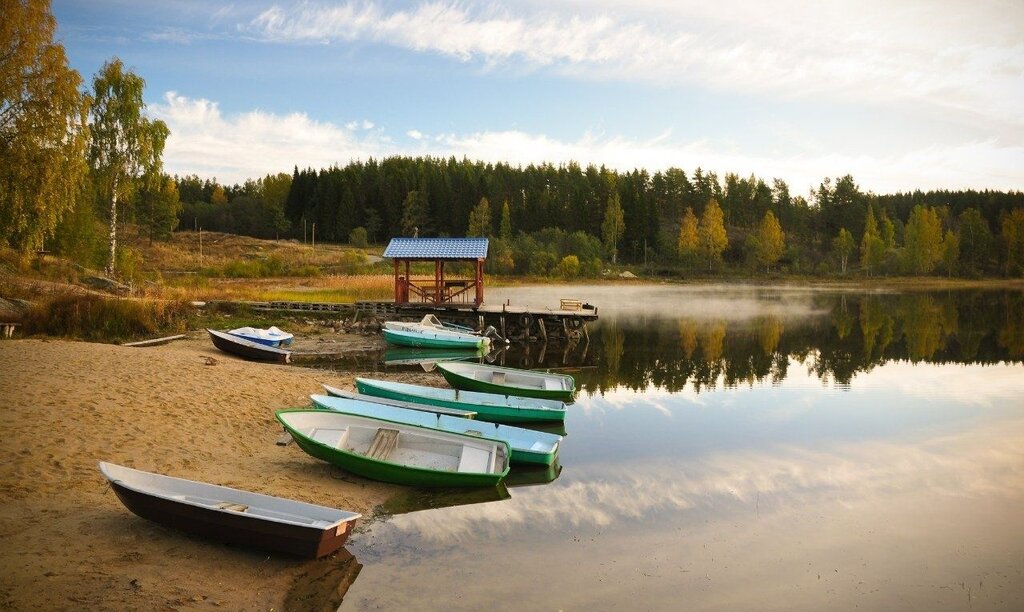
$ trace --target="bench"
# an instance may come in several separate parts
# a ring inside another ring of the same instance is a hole
[[[560,299],[560,310],[567,311],[578,311],[582,309],[582,301],[575,299]]]
[[[20,326],[18,323],[14,323],[0,322],[0,337],[8,338],[12,337],[16,327]]]
[[[248,510],[248,506],[243,504],[228,502],[221,502],[215,505],[218,509],[222,509],[237,512],[245,512]]]
[[[478,448],[466,445],[462,452],[457,470],[459,472],[482,473],[491,473],[494,469],[494,457],[493,453],[486,449]]]
[[[491,383],[499,385],[504,385],[506,382],[506,373],[501,371],[493,372]]]
[[[387,459],[397,445],[398,440],[399,430],[387,428],[379,428],[365,456],[383,461]]]

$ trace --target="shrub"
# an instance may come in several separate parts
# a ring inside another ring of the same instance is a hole
[[[366,228],[362,227],[356,227],[349,234],[349,241],[350,245],[356,248],[366,248],[368,245],[368,237]]]
[[[30,309],[23,320],[26,334],[41,334],[97,341],[118,341],[165,332],[180,332],[185,330],[190,308],[186,302],[123,298],[106,298],[94,295],[65,294]]]

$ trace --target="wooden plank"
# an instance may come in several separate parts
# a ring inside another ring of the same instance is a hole
[[[380,460],[386,460],[397,445],[399,430],[387,428],[379,428],[374,439],[371,444],[366,456]]]
[[[171,336],[122,344],[122,346],[131,347],[143,347],[160,345],[168,343],[172,341],[185,338],[187,334],[180,334]]]

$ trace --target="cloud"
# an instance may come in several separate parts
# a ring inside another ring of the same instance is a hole
[[[165,170],[170,173],[212,176],[229,183],[283,171],[289,172],[294,166],[320,168],[336,164],[343,165],[354,159],[381,155],[388,145],[387,139],[372,131],[359,139],[350,131],[326,122],[315,121],[303,113],[278,115],[257,110],[226,116],[222,114],[217,103],[206,99],[191,99],[172,92],[165,93],[163,102],[147,106],[151,115],[166,122],[171,131],[164,152]],[[358,125],[364,128],[373,124],[365,121]]]
[[[283,115],[256,110],[224,116],[215,101],[189,98],[168,91],[161,103],[149,105],[152,116],[164,120],[172,131],[163,157],[168,172],[215,176],[226,182],[239,182],[271,172],[289,171],[294,166],[319,168],[374,156],[397,155],[431,155],[516,164],[580,162],[625,170],[644,168],[652,172],[674,166],[690,171],[699,166],[723,174],[727,172],[786,180],[795,194],[804,193],[827,176],[853,175],[862,188],[882,192],[916,189],[1020,189],[1020,170],[1024,165],[1024,146],[1004,146],[995,140],[976,141],[948,147],[930,147],[896,155],[870,156],[819,155],[755,156],[727,151],[705,141],[683,142],[670,140],[663,135],[647,140],[585,134],[575,140],[561,140],[546,135],[514,131],[490,131],[461,134],[428,134],[412,129],[405,134],[417,142],[414,146],[397,145],[384,130],[366,119],[341,126],[314,120],[302,112]]]
[[[826,450],[788,446],[761,451],[738,451],[695,458],[682,465],[675,461],[646,462],[641,467],[631,463],[595,464],[574,468],[570,483],[555,482],[542,496],[516,496],[515,504],[491,503],[450,508],[443,514],[423,512],[403,516],[393,522],[400,530],[417,533],[429,541],[450,542],[487,533],[498,539],[526,525],[581,526],[607,528],[618,523],[636,521],[664,510],[683,512],[698,508],[708,509],[717,516],[728,517],[738,511],[748,512],[761,496],[775,500],[771,508],[784,513],[793,508],[817,507],[827,502],[874,504],[889,501],[895,491],[903,495],[935,495],[970,499],[988,497],[1016,498],[1024,489],[1024,422],[1018,419],[980,427],[952,435],[936,436],[914,441],[873,441],[835,446]]]
[[[1024,100],[1024,15],[1019,2],[971,9],[961,4],[942,8],[930,3],[893,7],[890,2],[753,4],[729,0],[713,3],[641,2],[639,7],[613,2],[579,4],[568,2],[516,7],[515,12],[492,3],[434,1],[420,3],[413,8],[392,10],[377,2],[349,2],[338,6],[309,3],[268,8],[243,27],[268,41],[324,44],[365,41],[492,66],[503,64],[545,69],[589,79],[638,81],[672,85],[690,84],[736,92],[768,92],[781,97],[820,96],[836,100],[877,102],[908,101],[987,121],[1024,126],[1024,115],[1018,111]]]

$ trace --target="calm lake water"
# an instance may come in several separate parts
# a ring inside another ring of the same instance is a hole
[[[1021,292],[855,293],[801,288],[661,285],[630,287],[553,287],[488,290],[488,299],[551,307],[562,296],[582,299],[599,306],[600,321],[590,329],[590,340],[573,347],[531,347],[501,356],[508,363],[570,368],[582,390],[567,416],[559,471],[513,471],[508,490],[452,494],[411,492],[351,539],[348,548],[362,568],[344,598],[342,609],[516,609],[527,610],[642,609],[789,610],[1024,609],[1024,296]]]

